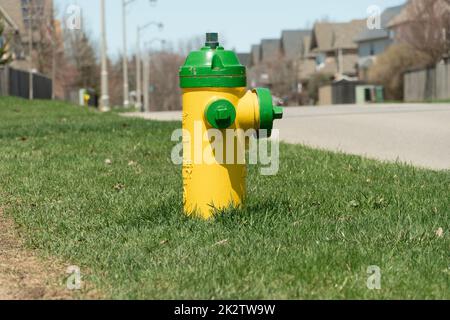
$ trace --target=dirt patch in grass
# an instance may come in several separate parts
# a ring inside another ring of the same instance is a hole
[[[14,300],[65,299],[75,299],[84,297],[91,298],[99,297],[95,292],[91,291],[85,296],[86,292],[72,291],[66,288],[66,279],[68,275],[65,273],[67,268],[64,264],[55,260],[38,258],[34,252],[25,248],[18,234],[13,222],[4,215],[1,207],[0,209],[0,300]]]

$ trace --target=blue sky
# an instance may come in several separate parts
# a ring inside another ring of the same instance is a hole
[[[188,39],[212,31],[219,32],[227,47],[242,52],[248,52],[252,43],[258,43],[263,38],[276,38],[280,36],[281,30],[311,27],[315,20],[326,17],[333,21],[346,21],[357,18],[363,18],[367,16],[366,9],[372,5],[376,5],[383,9],[387,7],[402,4],[406,0],[319,0],[315,1],[305,0],[223,0],[219,1],[207,0],[159,0],[155,6],[150,5],[148,0],[135,0],[133,4],[128,6],[128,19],[129,53],[135,49],[136,29],[139,24],[144,24],[150,21],[162,21],[166,27],[161,32],[154,28],[150,28],[143,35],[143,41],[149,40],[155,37],[162,37],[175,44],[181,39]],[[113,57],[122,51],[122,24],[121,20],[122,0],[106,0],[108,49],[108,53]],[[82,9],[85,28],[91,33],[94,40],[98,40],[100,27],[99,22],[100,0],[54,0],[61,17],[69,4],[78,4]]]

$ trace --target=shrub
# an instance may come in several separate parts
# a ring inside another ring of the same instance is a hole
[[[391,100],[403,100],[403,88],[404,72],[410,69],[424,67],[429,60],[425,55],[404,44],[390,46],[383,54],[379,55],[374,65],[369,70],[368,74],[369,82],[385,86],[386,99]]]

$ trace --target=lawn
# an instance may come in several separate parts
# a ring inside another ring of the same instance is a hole
[[[111,298],[166,299],[180,298],[199,299],[350,299],[429,298],[450,299],[450,247],[449,239],[450,205],[450,172],[428,171],[397,163],[388,164],[353,156],[315,150],[301,146],[283,144],[280,149],[281,159],[279,175],[263,178],[255,166],[250,168],[247,205],[239,210],[231,210],[208,222],[185,217],[182,213],[182,192],[181,169],[170,162],[171,149],[176,143],[170,141],[171,132],[181,125],[176,122],[166,123],[123,118],[115,113],[102,114],[57,102],[32,102],[9,98],[0,98],[0,205],[19,227],[27,245],[43,256],[53,256],[79,266],[86,280]],[[366,285],[367,268],[372,265],[381,267],[381,290],[369,290]],[[435,234],[440,227],[444,235]]]

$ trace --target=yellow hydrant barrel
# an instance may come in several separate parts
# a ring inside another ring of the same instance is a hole
[[[219,45],[217,33],[208,33],[206,44],[201,50],[191,52],[180,70],[180,84],[182,91],[183,114],[182,118],[183,134],[183,192],[184,210],[186,214],[199,216],[206,219],[211,218],[215,211],[242,205],[246,194],[246,180],[247,170],[245,162],[245,141],[239,138],[245,130],[252,130],[266,129],[270,131],[273,125],[273,120],[282,117],[282,109],[273,106],[270,92],[266,89],[246,90],[246,69],[239,61],[235,52],[225,50]]]

